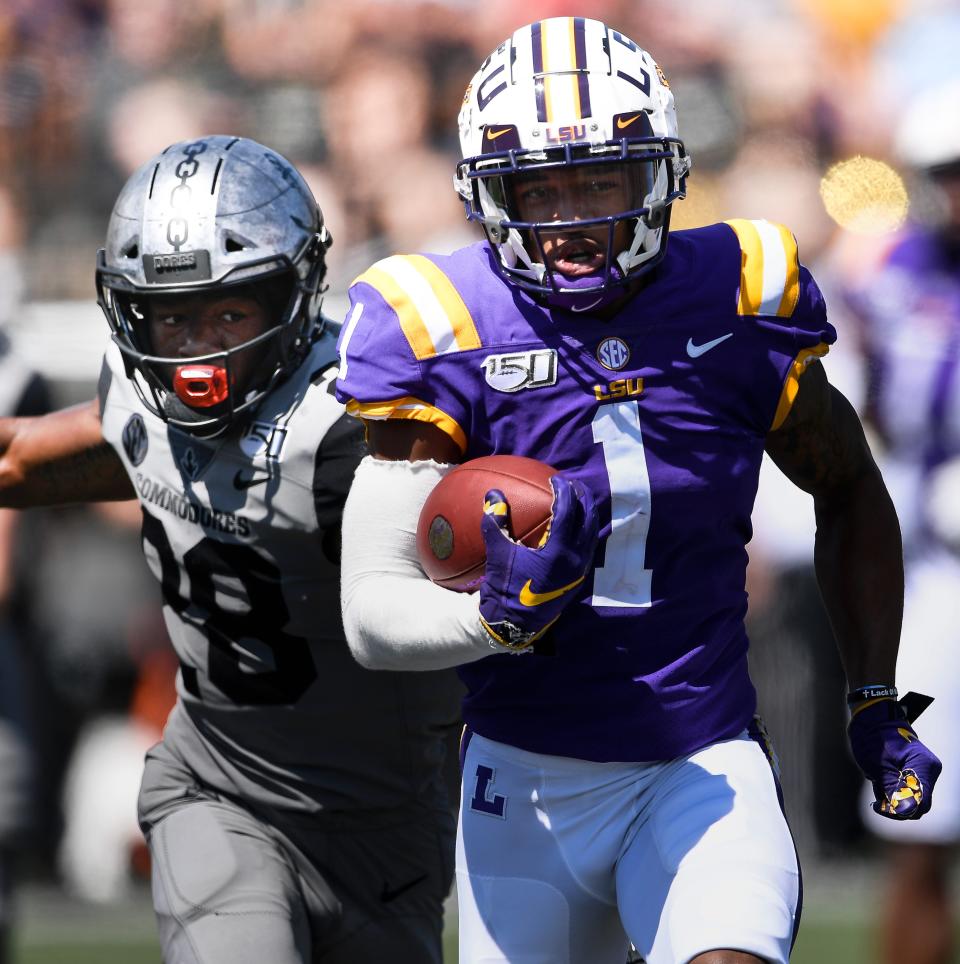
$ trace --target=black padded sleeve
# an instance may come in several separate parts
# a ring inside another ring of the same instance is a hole
[[[314,503],[318,525],[324,532],[324,549],[331,561],[339,562],[340,552],[340,528],[344,504],[357,467],[361,459],[368,453],[362,423],[351,416],[344,414],[327,431],[316,453],[313,486]]]

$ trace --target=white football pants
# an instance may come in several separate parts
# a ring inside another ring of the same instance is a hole
[[[527,752],[471,734],[466,748],[457,857],[460,964],[623,964],[631,941],[649,964],[683,964],[708,949],[729,948],[750,952],[769,962],[787,962],[799,916],[800,873],[795,850],[781,807],[776,778],[765,745],[746,732],[738,738],[714,744],[679,760],[649,764],[599,763]]]

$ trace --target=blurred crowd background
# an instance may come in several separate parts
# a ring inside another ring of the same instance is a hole
[[[844,296],[888,250],[907,204],[911,219],[933,219],[944,207],[896,149],[897,128],[918,97],[960,75],[960,3],[930,0],[592,0],[589,5],[550,0],[468,2],[460,0],[0,0],[0,332],[13,362],[44,376],[52,406],[91,398],[107,329],[95,305],[93,270],[112,202],[129,173],[170,142],[207,133],[236,133],[260,140],[289,157],[309,177],[333,234],[327,312],[341,318],[348,283],[373,260],[395,251],[448,250],[475,239],[451,185],[458,152],[456,118],[466,83],[487,53],[521,23],[554,15],[585,15],[605,20],[645,46],[659,60],[676,95],[681,134],[694,161],[688,199],[674,209],[674,229],[737,216],[786,222],[825,292],[841,339],[827,361],[828,372],[859,408],[866,406],[864,356]],[[0,610],[6,622],[0,654],[0,678],[16,682],[4,708],[6,769],[7,827],[0,825],[2,846],[20,849],[25,875],[56,881],[90,899],[111,900],[142,865],[131,808],[143,750],[156,736],[172,697],[173,664],[159,616],[159,596],[139,553],[135,507],[26,512],[0,546]],[[866,845],[857,797],[860,781],[845,753],[843,679],[812,576],[813,516],[804,499],[769,480],[758,502],[750,577],[754,670],[767,723],[781,752],[788,809],[802,854],[815,859],[850,854]],[[861,156],[887,162],[893,181],[860,175],[840,186],[856,209],[860,190],[880,206],[879,222],[866,226],[825,207],[822,179],[837,163]]]

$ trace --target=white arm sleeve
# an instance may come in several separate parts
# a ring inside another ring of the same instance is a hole
[[[453,467],[433,462],[382,461],[369,456],[360,461],[344,509],[341,590],[343,618],[348,645],[357,661],[367,669],[418,670],[440,669],[471,662],[492,654],[491,646],[479,620],[479,595],[458,593],[433,584],[421,570],[416,549],[416,530],[421,508],[436,483]]]

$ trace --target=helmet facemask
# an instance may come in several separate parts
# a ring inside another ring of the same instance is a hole
[[[682,144],[647,138],[579,148],[569,144],[556,150],[538,151],[513,150],[465,159],[458,168],[458,179],[469,186],[469,200],[465,200],[468,219],[481,222],[505,277],[514,284],[557,305],[575,310],[593,309],[622,296],[627,287],[661,259],[672,201],[683,196],[682,181],[675,176],[678,159],[684,158]],[[555,251],[559,244],[585,265],[581,270],[560,258],[558,265]],[[563,191],[567,185],[567,199],[538,195]],[[612,209],[609,203],[616,198],[621,203]],[[594,261],[594,270],[587,271],[589,261]]]

